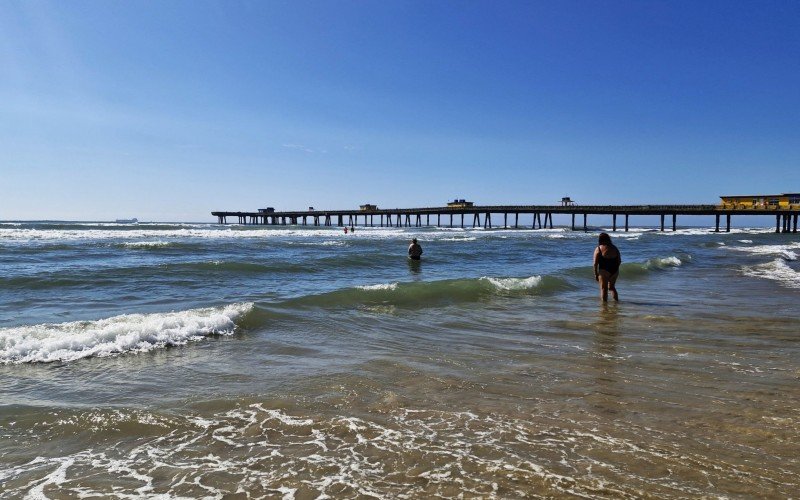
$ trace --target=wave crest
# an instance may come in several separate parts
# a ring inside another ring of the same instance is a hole
[[[389,305],[406,308],[423,308],[468,302],[473,302],[499,296],[518,295],[541,295],[554,293],[572,287],[566,280],[550,276],[533,276],[525,278],[500,278],[488,277],[442,280],[429,282],[387,283],[372,285],[365,285],[342,289],[326,293],[299,297],[283,304],[291,308],[296,305],[315,307],[369,307]]]
[[[502,278],[482,277],[481,280],[486,280],[499,290],[511,291],[533,289],[540,285],[542,281],[542,276],[532,276],[525,278]]]
[[[145,352],[169,346],[182,345],[214,334],[231,335],[237,328],[236,322],[253,309],[254,303],[241,303],[215,308],[206,308],[166,313],[122,315],[95,321],[85,321],[15,327],[0,329],[0,364],[42,362],[68,361],[97,356],[109,356],[127,353]]]
[[[783,258],[778,258],[770,262],[749,267],[741,268],[744,275],[776,281],[789,288],[800,288],[800,272],[790,267]]]

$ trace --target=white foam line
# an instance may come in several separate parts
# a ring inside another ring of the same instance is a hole
[[[532,289],[538,287],[542,280],[542,276],[535,275],[525,278],[505,278],[483,277],[479,278],[482,280],[487,281],[499,290],[507,291]]]
[[[253,308],[252,302],[216,308],[206,308],[166,313],[122,315],[96,321],[83,321],[53,324],[44,324],[0,329],[0,364],[16,363],[70,361],[93,356],[110,356],[124,353],[145,352],[171,345],[180,345],[199,340],[211,334],[231,335],[236,328],[235,321]]]
[[[789,266],[783,258],[778,258],[770,262],[750,267],[743,267],[742,272],[744,275],[776,281],[789,288],[800,288],[800,272],[793,269]]]

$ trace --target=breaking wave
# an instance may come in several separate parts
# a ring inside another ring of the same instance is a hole
[[[523,295],[546,295],[573,288],[567,280],[550,276],[532,276],[525,278],[501,278],[489,277],[443,280],[427,282],[373,284],[342,289],[326,293],[299,297],[286,302],[285,306],[338,307],[354,307],[384,305],[411,308],[422,308],[482,300],[498,296]]]
[[[794,243],[779,245],[736,246],[727,247],[728,250],[746,253],[752,255],[775,255],[787,260],[793,261],[798,259],[798,255],[796,251],[800,249],[800,243],[796,242]]]
[[[663,257],[656,257],[648,259],[642,262],[623,262],[620,268],[620,275],[626,277],[643,277],[655,271],[663,271],[680,267],[692,260],[691,254],[680,254]],[[587,276],[591,273],[590,268],[582,267],[570,271],[570,274],[583,277]]]
[[[236,321],[240,320],[254,308],[253,303],[241,303],[215,308],[206,308],[155,314],[128,314],[95,321],[83,321],[53,324],[44,324],[0,329],[0,364],[41,362],[72,361],[83,358],[110,356],[128,353],[139,353],[200,340],[210,335],[232,335],[237,327]]]
[[[778,258],[770,262],[749,267],[743,267],[742,271],[745,275],[760,278],[776,281],[785,286],[791,288],[800,288],[800,272],[790,267],[784,258]]]

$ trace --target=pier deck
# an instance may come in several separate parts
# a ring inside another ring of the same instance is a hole
[[[797,232],[800,209],[788,208],[731,209],[713,205],[570,205],[495,205],[491,206],[400,208],[365,210],[361,209],[339,210],[277,211],[260,210],[255,212],[233,211],[215,211],[211,214],[217,217],[220,224],[226,224],[228,217],[236,218],[239,224],[274,225],[352,226],[357,225],[376,227],[450,227],[519,228],[528,227],[532,229],[553,228],[553,214],[566,214],[572,216],[571,229],[576,230],[576,216],[582,216],[582,230],[588,230],[587,221],[589,215],[604,215],[612,217],[612,231],[618,231],[617,218],[624,217],[624,223],[619,226],[628,232],[630,216],[653,215],[660,216],[660,230],[665,231],[665,218],[670,217],[672,231],[677,230],[677,216],[715,215],[715,231],[720,232],[721,217],[725,216],[725,231],[730,231],[731,216],[736,215],[774,215],[776,219],[776,232]],[[522,227],[519,223],[519,215],[533,215],[532,225]],[[493,225],[492,215],[502,216],[503,225]],[[509,215],[514,219],[509,225]]]

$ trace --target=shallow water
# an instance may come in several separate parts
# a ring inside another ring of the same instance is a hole
[[[645,228],[612,235],[623,253],[619,303],[601,304],[589,265],[597,234],[563,230],[491,230],[360,228],[347,237],[336,228],[274,228],[180,224],[0,223],[0,375],[4,382],[0,416],[0,495],[141,497],[158,495],[219,498],[226,494],[304,498],[352,496],[426,497],[430,496],[749,497],[788,497],[800,488],[798,301],[800,297],[800,240],[796,234],[774,234],[770,229],[735,229],[730,235],[696,228],[662,233]],[[422,263],[410,263],[403,254],[411,236],[418,236],[425,250]]]

